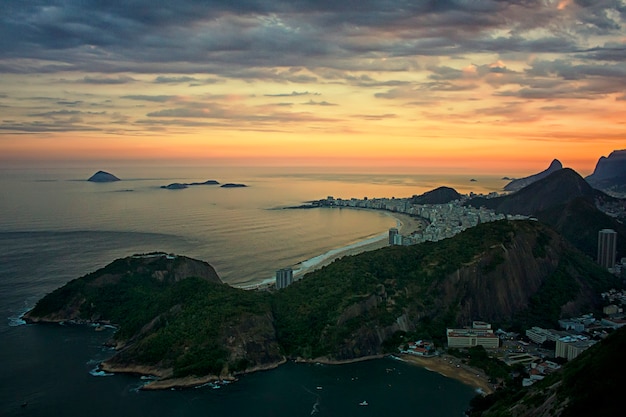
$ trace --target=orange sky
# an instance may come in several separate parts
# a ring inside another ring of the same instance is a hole
[[[554,157],[587,176],[599,158],[626,145],[626,83],[624,15],[614,4],[582,5],[570,0],[525,7],[509,2],[460,2],[432,8],[419,2],[405,10],[395,3],[362,2],[363,11],[312,2],[298,11],[278,1],[264,2],[264,13],[246,3],[208,9],[193,1],[184,1],[167,12],[148,17],[146,9],[97,7],[87,10],[78,5],[21,9],[19,1],[4,18],[5,41],[0,43],[0,161],[4,164],[55,164],[100,161],[160,161],[246,165],[282,165],[400,167],[416,170],[448,170],[516,174],[544,169]]]

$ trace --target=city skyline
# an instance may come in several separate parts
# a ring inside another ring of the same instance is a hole
[[[51,0],[27,2],[9,0],[0,19],[0,160],[4,164],[69,163],[79,161],[157,161],[235,165],[412,167],[480,172],[532,173],[546,168],[554,157],[584,175],[591,174],[598,159],[626,144],[626,126],[622,118],[626,104],[626,2],[619,0],[587,2],[573,0],[395,1],[316,2],[310,1],[184,1],[156,6],[146,1],[72,2]]]

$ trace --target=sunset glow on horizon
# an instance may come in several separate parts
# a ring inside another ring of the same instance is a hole
[[[621,0],[586,2],[574,0],[514,1],[347,1],[181,1],[165,5],[144,1],[8,1],[0,19],[0,163],[7,165],[104,161],[161,161],[234,165],[410,167],[500,173],[544,170],[554,157],[583,175],[591,174],[598,158],[626,145],[626,2]]]

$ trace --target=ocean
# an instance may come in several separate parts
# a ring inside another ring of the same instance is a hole
[[[393,173],[366,173],[356,170],[295,169],[291,168],[121,167],[108,170],[123,179],[119,182],[99,184],[85,181],[96,171],[84,168],[0,169],[0,315],[5,319],[0,322],[0,416],[163,415],[233,415],[286,416],[303,415],[338,416],[404,413],[437,416],[460,415],[474,394],[472,388],[420,368],[389,359],[339,366],[288,364],[275,370],[246,376],[239,381],[216,390],[210,387],[152,393],[137,390],[143,380],[129,375],[99,375],[92,370],[112,352],[102,347],[108,335],[87,326],[26,325],[18,318],[49,291],[124,256],[160,250],[201,259],[213,265],[223,281],[235,286],[248,286],[271,280],[275,271],[366,240],[382,238],[397,221],[386,212],[342,209],[283,209],[332,195],[339,198],[388,197],[409,197],[445,184],[465,193],[499,191],[504,184],[499,178],[484,176],[444,175]],[[209,179],[249,185],[243,189],[200,185],[181,190],[166,190],[159,187],[175,182],[201,182]],[[368,407],[357,405],[366,399]]]

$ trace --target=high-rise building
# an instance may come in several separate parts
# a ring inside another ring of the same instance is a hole
[[[601,266],[605,268],[613,268],[615,264],[616,252],[616,247],[617,233],[612,229],[604,229],[599,231],[598,236],[598,242],[597,263]]]
[[[393,228],[389,229],[389,245],[394,245],[395,243],[395,235],[396,237],[399,233],[398,229],[396,228]]]
[[[292,268],[284,268],[276,271],[276,289],[282,289],[288,286],[293,283],[293,272]]]

